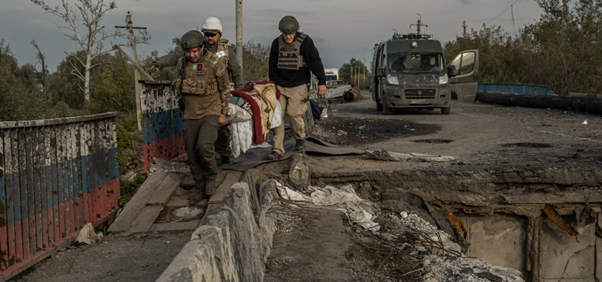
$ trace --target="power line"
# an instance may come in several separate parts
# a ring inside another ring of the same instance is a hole
[[[513,5],[511,5],[512,9],[511,7],[511,11],[513,26],[515,34],[516,35],[518,34],[515,26],[515,21],[513,11]]]
[[[486,25],[490,25],[488,24],[490,23],[496,19],[509,9],[513,7],[512,6],[518,2],[520,0],[517,0],[513,3],[507,8],[499,14],[494,18],[487,23]]]

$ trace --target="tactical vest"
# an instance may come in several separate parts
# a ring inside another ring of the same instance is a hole
[[[227,67],[229,67],[229,47],[228,40],[226,39],[220,39],[216,46],[217,48],[215,54],[224,64]]]
[[[282,35],[278,37],[279,46],[278,59],[278,68],[281,69],[294,70],[298,70],[302,67],[308,67],[302,55],[300,55],[300,48],[307,35],[303,33],[299,33],[291,44],[286,43]]]
[[[214,94],[218,92],[218,86],[216,78],[214,71],[212,67],[208,67],[208,63],[201,60],[199,63],[193,63],[187,60],[183,72],[185,75],[182,79],[181,88],[182,94],[195,95],[210,95]]]

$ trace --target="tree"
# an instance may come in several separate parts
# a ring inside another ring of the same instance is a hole
[[[46,12],[57,16],[64,20],[68,25],[58,27],[66,29],[72,34],[64,34],[69,38],[77,42],[79,51],[82,51],[86,56],[82,59],[74,53],[70,54],[77,62],[68,61],[73,68],[71,74],[83,81],[84,85],[81,89],[84,93],[84,99],[85,103],[90,103],[90,85],[91,77],[90,70],[99,64],[92,64],[93,60],[100,55],[106,52],[103,47],[102,41],[110,37],[118,35],[118,32],[105,34],[104,27],[99,25],[105,13],[118,7],[114,1],[107,3],[103,0],[78,0],[79,4],[73,5],[78,9],[74,9],[69,4],[62,0],[62,6],[57,5],[52,7],[40,0],[30,0],[35,4],[43,8]],[[80,18],[85,28],[85,33],[81,34],[78,28],[77,23]],[[83,66],[83,73],[74,65],[79,64]]]
[[[270,46],[259,43],[254,43],[254,41],[250,40],[243,45],[243,62],[244,60],[243,70],[244,76],[247,81],[260,81],[269,79],[269,66]]]
[[[339,70],[339,80],[342,80],[349,84],[353,86],[358,86],[363,89],[366,89],[371,83],[371,76],[370,72],[366,66],[358,59],[352,58],[349,63],[343,64]]]
[[[32,66],[28,64],[19,67],[16,59],[13,55],[8,44],[2,39],[0,42],[0,121],[12,121],[34,119],[42,119],[46,117],[48,113],[48,104],[37,85],[35,74]]]
[[[31,43],[33,45],[37,52],[36,57],[38,62],[33,66],[33,70],[35,71],[36,75],[37,78],[43,89],[43,93],[46,98],[47,81],[46,78],[47,73],[48,73],[46,64],[45,63],[46,56],[41,51],[35,40],[32,40]],[[36,67],[39,62],[41,65],[41,71],[38,71]]]

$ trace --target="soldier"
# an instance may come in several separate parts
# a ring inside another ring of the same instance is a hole
[[[186,54],[178,60],[176,68],[178,72],[178,78],[175,84],[177,91],[181,94],[185,104],[183,130],[185,148],[188,155],[190,169],[196,185],[200,187],[204,187],[205,193],[209,196],[215,192],[217,171],[216,161],[214,157],[215,150],[214,145],[218,137],[218,126],[225,124],[229,98],[230,89],[227,70],[222,61],[205,47],[206,42],[202,32],[192,30],[183,35],[180,45]]]
[[[284,16],[279,23],[279,29],[282,34],[274,40],[271,47],[269,63],[269,77],[277,86],[281,94],[279,101],[284,115],[288,115],[296,142],[296,151],[304,150],[305,144],[305,133],[303,115],[307,109],[309,95],[307,86],[311,78],[310,69],[318,79],[318,86],[317,93],[323,96],[326,92],[326,77],[321,59],[312,39],[306,34],[299,31],[299,22],[292,16]],[[281,159],[285,151],[283,147],[284,131],[284,122],[274,130],[274,147],[272,153],[268,156],[268,160]]]
[[[240,89],[244,88],[244,81],[242,68],[231,45],[229,44],[227,39],[221,39],[222,33],[222,26],[220,20],[214,17],[208,17],[204,22],[201,30],[205,36],[207,50],[215,54],[224,64],[228,70],[230,80],[234,85],[234,89]],[[232,153],[230,146],[230,132],[227,126],[224,125],[219,127],[218,139],[216,143],[216,151],[221,158],[221,164],[229,164]],[[160,58],[151,65],[151,70],[157,70],[162,66],[171,66],[175,64],[180,56],[172,52]]]

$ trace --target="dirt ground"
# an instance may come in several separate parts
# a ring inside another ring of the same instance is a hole
[[[134,281],[155,281],[178,253],[183,246],[190,240],[191,232],[184,232],[164,233],[149,233],[125,236],[108,235],[100,242],[90,246],[84,245],[80,247],[71,247],[57,254],[54,258],[45,260],[36,267],[21,277],[15,278],[9,281],[30,282],[54,282],[85,281],[90,282],[121,281],[125,282]]]

